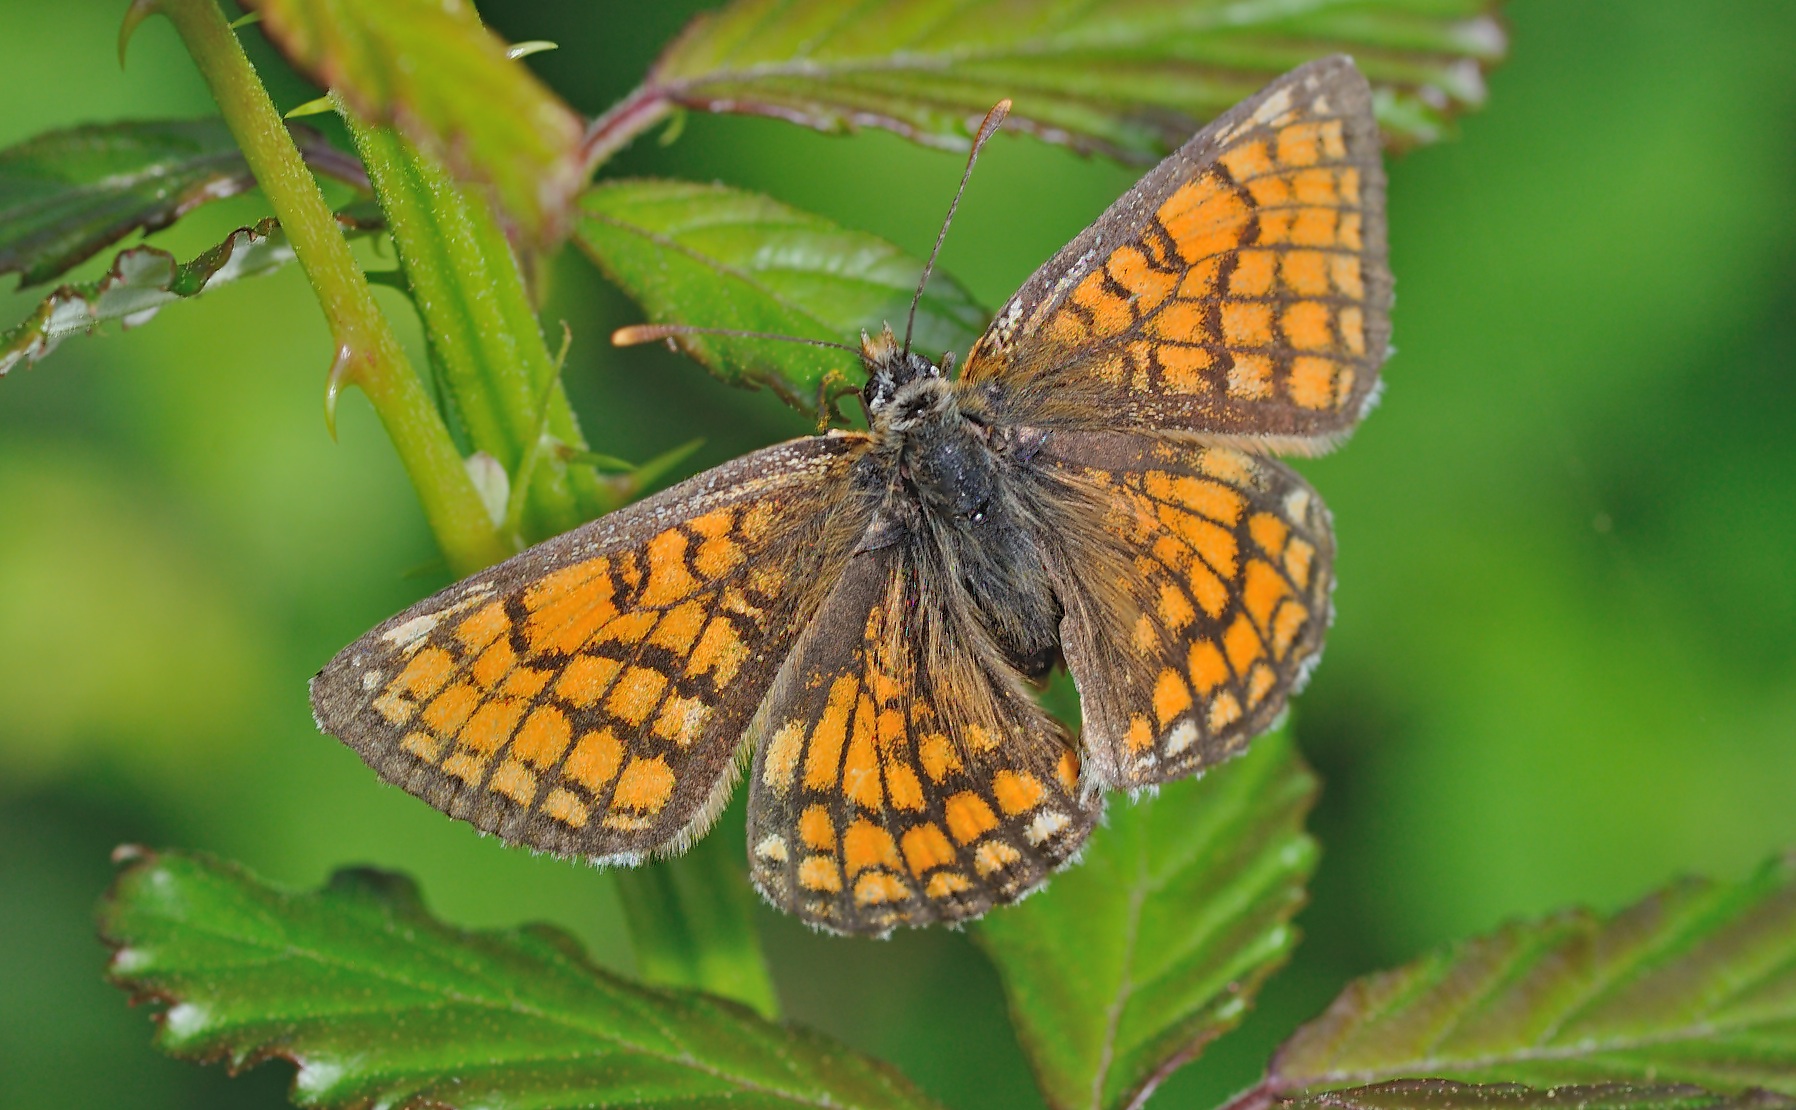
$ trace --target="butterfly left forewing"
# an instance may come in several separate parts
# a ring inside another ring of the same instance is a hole
[[[343,739],[380,775],[449,814],[507,839],[565,855],[628,860],[680,847],[704,830],[728,794],[743,733],[790,646],[853,548],[870,512],[853,495],[856,468],[864,459],[864,436],[832,435],[799,440],[753,453],[474,575],[385,622],[340,652],[312,681],[313,710],[321,728]]]
[[[1275,460],[1239,449],[1130,434],[1062,432],[1049,436],[1037,458],[1059,483],[1064,518],[1046,538],[1063,607],[1062,651],[1080,692],[1088,773],[1111,788],[1136,789],[1191,774],[1242,751],[1248,741],[1272,725],[1319,656],[1330,613],[1334,550],[1328,515],[1319,498],[1295,472]]]
[[[1221,117],[1159,165],[1035,274],[999,313],[964,363],[963,382],[992,389],[1011,420],[1059,426],[1118,427],[1223,437],[1279,450],[1322,451],[1349,432],[1376,394],[1378,373],[1388,349],[1391,286],[1385,240],[1385,184],[1369,86],[1347,58],[1334,56],[1296,69]]]
[[[1072,739],[1033,700],[1019,679],[985,643],[983,631],[946,605],[939,564],[913,539],[857,554],[788,662],[756,725],[759,740],[750,780],[749,831],[751,875],[771,903],[831,932],[881,934],[895,927],[964,920],[1027,894],[1077,851],[1093,825],[1097,809],[1079,798],[1079,762]]]

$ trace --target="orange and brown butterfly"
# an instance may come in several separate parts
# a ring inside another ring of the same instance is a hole
[[[390,619],[345,649],[312,682],[316,718],[391,782],[503,839],[594,861],[630,863],[680,850],[709,827],[748,762],[751,877],[769,901],[819,927],[853,934],[969,918],[1028,893],[1080,850],[1110,789],[1136,790],[1215,766],[1272,724],[1317,658],[1331,613],[1333,545],[1327,511],[1306,482],[1267,451],[1320,452],[1347,435],[1374,399],[1389,332],[1383,174],[1368,85],[1345,57],[1296,69],[1200,131],[1047,263],[1007,302],[954,377],[885,334],[863,341],[869,432],[827,432],[758,451],[522,553]],[[1031,689],[1059,664],[1070,670],[1082,703],[1083,733],[1075,737],[1039,707]]]

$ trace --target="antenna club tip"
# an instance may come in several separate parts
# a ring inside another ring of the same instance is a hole
[[[616,329],[610,337],[613,345],[619,347],[633,346],[656,341],[664,337],[666,333],[663,328],[657,325],[631,325]]]

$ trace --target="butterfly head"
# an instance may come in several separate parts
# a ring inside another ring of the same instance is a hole
[[[921,403],[930,408],[938,407],[939,402],[925,399],[946,399],[947,393],[944,368],[915,353],[902,348],[889,324],[877,335],[862,334],[860,354],[869,378],[862,395],[871,422],[876,426],[896,420],[915,419],[921,412],[913,412]]]

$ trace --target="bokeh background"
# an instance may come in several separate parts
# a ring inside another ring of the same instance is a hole
[[[1513,59],[1492,76],[1490,103],[1453,140],[1394,161],[1390,207],[1399,301],[1386,399],[1345,451],[1301,466],[1333,506],[1340,540],[1338,623],[1293,727],[1327,784],[1312,825],[1326,846],[1300,953],[1247,1024],[1164,1088],[1161,1106],[1205,1105],[1252,1079],[1270,1047],[1347,979],[1508,919],[1574,903],[1613,909],[1680,872],[1735,877],[1796,839],[1796,57],[1796,9],[1785,0],[1518,0],[1509,7]],[[414,872],[440,914],[471,926],[546,919],[576,932],[608,966],[631,968],[618,908],[601,873],[504,849],[376,781],[347,749],[313,731],[304,681],[338,646],[445,580],[412,494],[364,400],[349,397],[333,444],[320,417],[327,333],[297,269],[180,305],[134,333],[71,341],[46,362],[0,381],[0,1103],[12,1108],[281,1106],[290,1068],[268,1064],[239,1079],[158,1056],[147,1017],[104,983],[90,915],[118,841],[208,849],[289,885],[314,886],[336,865],[366,861]],[[764,911],[766,941],[789,1014],[895,1062],[953,1107],[1038,1105],[993,974],[965,935],[937,930],[875,943],[824,938]],[[833,139],[770,121],[695,116],[672,146],[645,139],[607,171],[727,180],[926,251],[961,164],[879,132]],[[603,339],[633,311],[571,252],[556,269],[547,320],[567,319],[576,337],[567,378],[596,450],[640,459],[702,434],[698,468],[805,429],[767,395],[732,391],[660,349],[612,352]],[[0,145],[78,121],[207,114],[210,101],[166,23],[145,24],[122,73],[113,52],[119,0],[0,0]],[[993,305],[1130,183],[1136,171],[1014,138],[987,153],[944,253],[944,265]],[[481,6],[507,37],[560,42],[530,63],[589,114],[625,92],[698,3],[490,2]],[[265,212],[254,194],[208,208],[161,239],[185,257]],[[283,107],[314,96],[260,45],[256,56]],[[36,295],[0,295],[0,323],[23,317]]]

